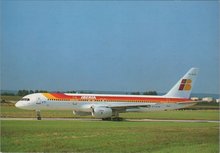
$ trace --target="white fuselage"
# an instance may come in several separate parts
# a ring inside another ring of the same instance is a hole
[[[118,114],[123,112],[140,111],[170,110],[175,109],[184,108],[195,104],[196,102],[189,99],[193,84],[195,80],[198,73],[198,68],[191,68],[170,90],[166,95],[162,96],[154,96],[132,95],[122,95],[100,94],[75,94],[53,93],[37,93],[28,95],[24,97],[16,103],[16,107],[24,109],[35,110],[39,112],[41,110],[72,110],[76,114],[83,115],[87,115],[91,114],[95,117],[105,119],[114,117],[118,117]]]
[[[49,98],[40,93],[36,93],[38,94],[34,94],[26,96],[22,99],[29,99],[29,101],[25,100],[24,101],[22,100],[17,103],[16,106],[24,109],[35,110],[70,110],[84,112],[91,112],[91,107],[116,107],[131,106],[131,107],[126,108],[125,111],[147,111],[164,110],[177,109],[187,107],[192,105],[194,103],[177,103],[188,100],[189,101],[188,99],[176,98],[167,98],[163,96],[144,96],[122,95],[113,95],[91,94],[61,94],[64,95],[71,96],[67,98]],[[117,100],[118,96],[122,100],[115,101],[108,98],[116,98]],[[132,108],[132,106],[138,106],[140,107],[138,107]],[[99,96],[99,99],[95,98]],[[128,99],[134,99],[132,100],[126,100]],[[170,100],[172,99],[173,101]]]

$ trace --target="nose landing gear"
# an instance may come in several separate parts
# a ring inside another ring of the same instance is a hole
[[[36,112],[37,120],[41,120],[41,117],[40,110],[36,110]]]

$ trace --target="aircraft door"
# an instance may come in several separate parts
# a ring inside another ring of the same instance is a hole
[[[41,100],[39,96],[36,101],[36,104],[41,105]]]
[[[38,97],[36,101],[36,104],[41,108],[45,108],[49,107],[49,103],[47,101],[43,100],[39,97]]]

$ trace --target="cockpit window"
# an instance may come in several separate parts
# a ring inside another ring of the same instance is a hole
[[[28,98],[22,98],[21,101],[30,101],[30,99]]]

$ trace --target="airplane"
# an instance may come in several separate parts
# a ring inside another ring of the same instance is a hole
[[[25,96],[14,105],[18,108],[29,110],[36,110],[36,115],[38,120],[41,120],[40,110],[72,110],[74,115],[84,116],[91,115],[95,118],[106,120],[111,120],[118,121],[123,119],[119,117],[119,113],[132,112],[140,112],[162,110],[170,110],[183,108],[191,106],[197,103],[198,101],[191,100],[190,97],[193,85],[198,74],[199,68],[191,68],[166,94],[161,96],[139,95],[126,95],[104,94],[80,94],[76,93],[72,94],[68,93],[36,93]]]

